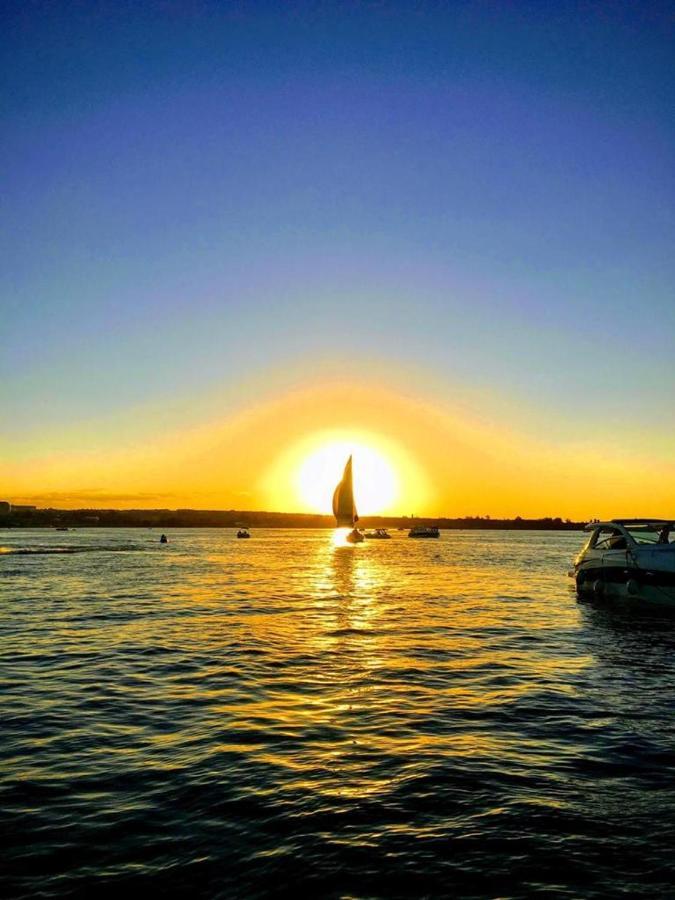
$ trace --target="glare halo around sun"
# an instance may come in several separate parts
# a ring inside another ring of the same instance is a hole
[[[335,488],[342,476],[347,459],[352,455],[355,500],[359,516],[384,514],[393,515],[418,511],[426,506],[431,493],[427,476],[406,445],[388,436],[359,427],[322,429],[299,436],[285,447],[267,469],[261,472],[258,487],[268,510],[314,513],[332,516],[332,499]]]
[[[355,501],[359,514],[373,515],[389,508],[397,501],[400,491],[398,477],[393,467],[384,455],[365,443],[354,440],[333,440],[320,445],[302,460],[294,475],[296,493],[305,506],[316,512],[330,513],[332,506],[332,498],[335,487],[342,476],[346,461],[351,454],[353,458],[353,477]]]

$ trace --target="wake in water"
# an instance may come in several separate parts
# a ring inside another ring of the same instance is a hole
[[[90,546],[82,545],[69,547],[61,546],[12,547],[0,546],[0,555],[56,555],[82,553],[103,552],[123,552],[142,551],[148,548],[129,545],[122,546],[106,545],[100,545]]]

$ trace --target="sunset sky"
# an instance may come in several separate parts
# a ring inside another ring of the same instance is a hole
[[[667,3],[208,3],[9,3],[2,6],[3,225],[2,229],[0,395],[0,500],[53,506],[174,507],[304,510],[322,503],[302,487],[300,471],[311,455],[328,446],[361,448],[383,460],[396,482],[382,511],[405,514],[562,516],[675,515],[674,33]]]

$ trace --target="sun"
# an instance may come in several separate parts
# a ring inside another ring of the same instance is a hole
[[[336,486],[342,477],[345,465],[350,455],[353,459],[353,477],[355,501],[359,515],[398,514],[403,504],[408,504],[412,495],[419,502],[424,502],[427,494],[425,479],[419,468],[403,447],[397,442],[374,432],[360,428],[323,430],[311,433],[287,447],[261,476],[259,487],[269,508],[288,511],[309,512],[332,515],[332,498]]]
[[[351,454],[353,460],[353,477],[355,501],[360,514],[370,515],[380,513],[391,508],[396,502],[400,494],[398,477],[392,465],[383,454],[372,447],[358,440],[333,440],[320,446],[304,458],[295,472],[294,482],[297,494],[307,508],[319,512],[330,512],[333,492],[342,475],[346,461]]]
[[[258,488],[268,509],[291,512],[309,512],[332,516],[332,499],[335,488],[342,477],[347,458],[352,455],[355,502],[359,516],[378,515],[400,515],[402,511],[417,511],[427,504],[430,493],[427,477],[407,448],[398,441],[382,434],[360,427],[320,430],[309,433],[286,446],[267,469],[261,473]]]

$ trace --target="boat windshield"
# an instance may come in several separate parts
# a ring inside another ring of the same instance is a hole
[[[675,528],[669,523],[654,523],[627,524],[625,528],[636,543],[642,545],[670,543],[675,543]]]

